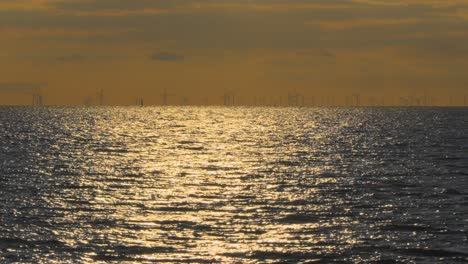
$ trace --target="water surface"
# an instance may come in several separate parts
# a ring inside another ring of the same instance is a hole
[[[289,262],[348,263],[463,263],[468,261],[468,109],[458,108],[279,108],[155,107],[50,108],[0,107],[0,262],[70,263],[91,262],[208,262],[266,263]]]

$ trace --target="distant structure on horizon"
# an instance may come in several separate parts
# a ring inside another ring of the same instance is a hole
[[[86,106],[90,106],[92,105],[92,101],[93,101],[91,97],[92,96],[86,96],[83,100],[83,105]]]
[[[185,96],[183,96],[182,99],[182,105],[186,106],[189,105],[189,97]]]
[[[267,105],[265,98],[265,96],[255,96],[254,99],[254,106],[263,106]]]
[[[361,105],[361,98],[360,100],[361,95],[357,93],[355,94],[353,94],[352,97],[351,102],[351,106],[360,107]]]
[[[98,90],[97,95],[98,104],[99,106],[103,106],[104,104],[104,91],[102,88]]]
[[[139,106],[144,106],[144,102],[143,98],[139,97],[141,98],[139,98],[136,100],[136,104]]]
[[[225,92],[223,97],[224,101],[224,106],[234,106],[235,104],[235,95],[233,91],[228,91],[230,92]]]
[[[312,96],[310,100],[310,105],[313,107],[317,106],[316,105],[316,101],[315,96]]]
[[[165,105],[167,105],[168,101],[168,94],[166,89],[164,89],[162,94],[161,95],[162,104]]]
[[[302,94],[295,91],[293,92],[288,92],[288,106],[303,106],[304,104],[304,97]]]
[[[43,97],[42,93],[41,88],[34,88],[32,92],[32,106],[37,106],[35,107],[42,106],[43,106]]]
[[[169,102],[169,98],[174,95],[172,95],[168,93],[166,88],[164,88],[163,93],[161,95],[161,101],[162,105],[167,106]]]
[[[269,95],[258,94],[249,96],[233,90],[225,90],[221,100],[220,96],[209,98],[209,95],[197,97],[190,97],[185,94],[170,94],[166,88],[160,92],[160,105],[166,106],[169,105],[221,105],[220,98],[223,106],[250,106],[283,107],[366,107],[434,107],[438,106],[443,107],[468,107],[468,93],[438,95],[425,92],[414,92],[405,94],[387,95],[380,95],[376,93],[350,93],[336,96],[334,93],[326,94],[313,94],[309,93],[305,94],[292,89],[286,93],[286,92]],[[22,100],[27,100],[22,104],[30,104],[35,107],[45,106],[43,84],[38,84],[34,86],[25,84],[24,87],[16,88],[11,88],[6,84],[0,84],[0,92],[11,93],[21,93],[25,95]],[[101,106],[114,103],[107,100],[104,89],[100,88],[82,98],[82,104],[86,106]],[[136,96],[130,101],[130,105],[144,106],[149,103],[141,96]],[[150,105],[153,103],[151,99]]]

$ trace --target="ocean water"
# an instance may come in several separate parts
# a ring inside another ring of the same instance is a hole
[[[303,108],[137,107],[56,108],[0,107],[0,263],[151,263],[156,262],[233,263],[468,263],[468,108]]]

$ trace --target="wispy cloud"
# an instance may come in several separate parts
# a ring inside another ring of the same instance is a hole
[[[82,55],[69,55],[65,56],[61,56],[57,58],[57,61],[61,63],[79,62],[81,62],[85,61],[86,57]]]
[[[185,59],[184,55],[179,54],[170,52],[157,52],[151,56],[151,59],[157,61],[182,61]]]
[[[12,27],[14,26],[0,28],[1,38],[15,39],[16,38],[30,38],[59,37],[89,38],[94,37],[110,37],[123,34],[127,34],[136,31],[129,28],[106,28],[84,29],[73,27],[65,27],[62,25],[51,25],[46,27],[45,26],[37,28],[32,26],[30,27],[26,26],[22,26]]]
[[[45,86],[45,84],[41,83],[27,83],[13,82],[11,83],[0,83],[0,92],[30,92],[34,90]]]
[[[323,29],[328,30],[344,30],[353,28],[366,27],[372,27],[391,26],[406,25],[422,23],[423,20],[415,18],[391,19],[379,19],[376,18],[372,19],[361,19],[339,20],[327,20],[308,22],[304,23],[307,25],[314,25],[318,26]]]

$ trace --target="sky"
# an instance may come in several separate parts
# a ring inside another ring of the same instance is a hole
[[[222,104],[224,93],[235,94],[237,102],[248,104],[259,98],[273,103],[284,99],[288,93],[302,93],[307,100],[318,101],[333,97],[337,104],[344,103],[346,97],[359,93],[364,100],[385,100],[386,104],[398,103],[401,97],[410,98],[430,97],[439,104],[463,104],[464,97],[468,92],[468,1],[464,0],[127,0],[0,0],[0,104],[31,104],[31,92],[40,86],[46,105],[96,103],[98,91],[103,90],[106,105],[132,105],[140,98],[144,98],[146,104],[162,104],[161,94],[166,90],[170,104]]]

